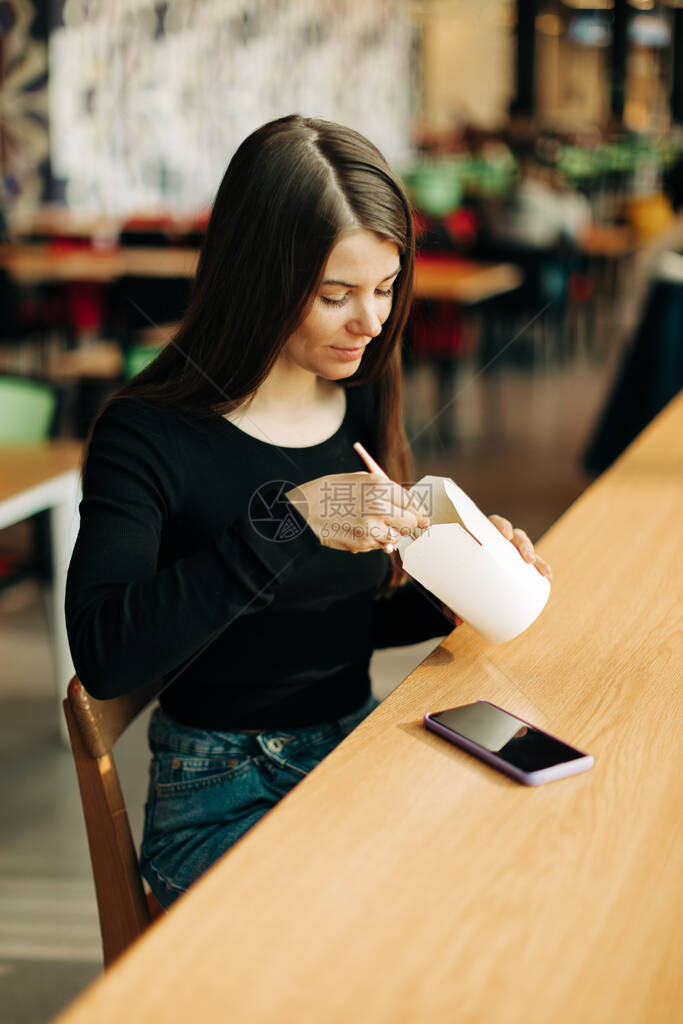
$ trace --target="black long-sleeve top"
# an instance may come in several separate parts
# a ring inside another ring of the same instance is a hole
[[[283,494],[293,486],[319,477],[364,469],[351,445],[358,440],[374,452],[373,403],[370,387],[347,388],[347,407],[342,426],[324,442],[303,449],[274,446],[248,435],[222,416],[200,421],[139,400],[121,398],[107,409],[96,424],[86,465],[80,529],[68,575],[66,602],[67,629],[75,668],[88,692],[99,698],[115,697],[163,676],[166,686],[159,699],[164,710],[178,721],[203,728],[225,730],[303,726],[343,715],[360,705],[369,693],[368,663],[374,648],[412,643],[449,632],[453,624],[418,587],[410,583],[376,600],[391,565],[383,550],[354,554],[323,546]]]

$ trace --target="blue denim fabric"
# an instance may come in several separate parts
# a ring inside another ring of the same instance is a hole
[[[254,733],[203,730],[179,724],[157,707],[151,717],[148,735],[152,756],[140,860],[142,872],[160,903],[167,907],[349,734],[379,703],[372,695],[359,709],[339,719],[302,728]]]

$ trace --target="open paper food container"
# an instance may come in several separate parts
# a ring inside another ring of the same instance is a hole
[[[425,475],[411,490],[430,511],[432,527],[418,539],[403,537],[397,544],[405,571],[487,638],[495,642],[508,641],[523,632],[540,614],[550,594],[550,582],[532,565],[525,562],[513,544],[507,540],[452,479]]]

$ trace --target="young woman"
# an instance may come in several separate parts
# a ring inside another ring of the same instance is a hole
[[[239,146],[220,186],[202,250],[191,305],[176,336],[152,365],[118,392],[94,426],[85,469],[80,531],[69,573],[66,612],[74,665],[86,689],[97,698],[111,698],[162,677],[165,683],[148,731],[152,757],[140,867],[158,899],[167,906],[374,709],[367,666],[373,649],[445,635],[454,622],[430,596],[402,582],[392,543],[401,532],[427,527],[428,518],[402,487],[366,472],[351,445],[360,440],[395,482],[411,480],[409,447],[401,425],[401,337],[410,304],[414,250],[411,214],[403,189],[376,148],[354,131],[329,123],[290,115],[265,125]],[[523,534],[497,518],[497,525],[542,572],[549,572]]]

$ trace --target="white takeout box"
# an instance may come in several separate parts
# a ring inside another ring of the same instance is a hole
[[[432,526],[416,540],[406,536],[396,543],[405,571],[487,638],[495,642],[504,642],[520,634],[539,616],[550,594],[550,583],[534,566],[524,561],[515,546],[505,538],[460,487],[451,478],[424,476],[411,490],[430,510]]]

